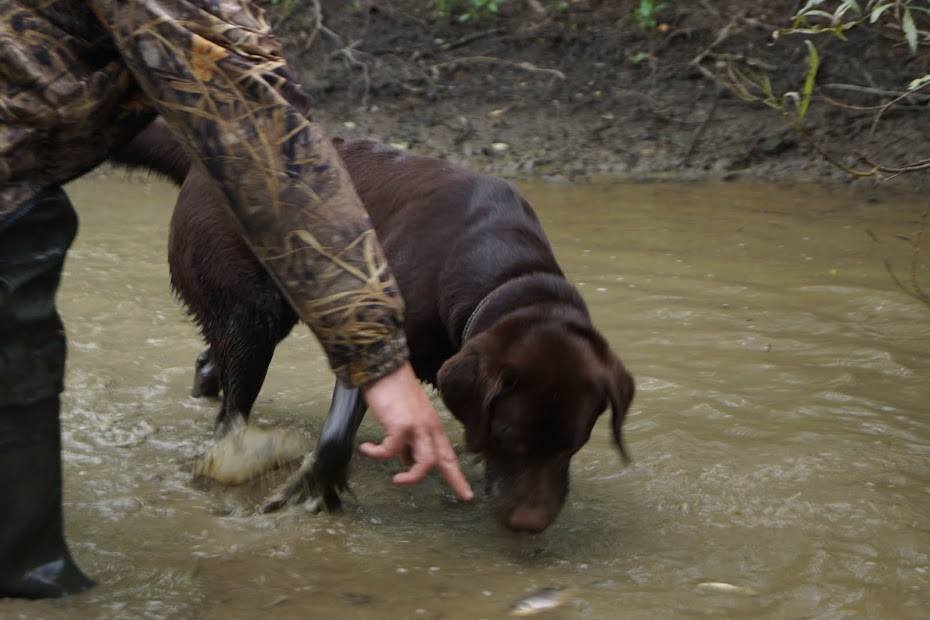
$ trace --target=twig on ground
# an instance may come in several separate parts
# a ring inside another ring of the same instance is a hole
[[[836,99],[826,94],[821,93],[815,96],[818,100],[822,100],[831,105],[847,110],[859,112],[875,112],[881,109],[885,104],[869,106],[861,106],[847,103]],[[917,110],[925,112],[929,109],[926,105],[917,104],[913,105],[905,104],[898,104],[896,107],[897,110]]]
[[[311,12],[312,27],[304,43],[305,47],[309,49],[321,32],[333,40],[338,49],[329,54],[328,58],[341,57],[351,67],[361,69],[364,83],[364,88],[361,104],[363,108],[367,107],[371,83],[368,64],[358,59],[355,54],[357,46],[361,44],[361,40],[353,41],[347,45],[343,43],[343,38],[324,24],[320,0],[309,0]],[[290,13],[288,9],[283,16],[282,20]]]
[[[319,0],[310,0],[312,17],[312,29],[308,35],[304,44],[307,50],[311,47],[323,26],[322,19],[322,9]],[[290,11],[287,11],[282,19],[282,20],[289,15]]]
[[[398,20],[398,21],[407,20],[414,22],[424,30],[428,30],[430,25],[428,20],[412,14],[410,12],[398,10],[393,7],[391,2],[379,2],[377,5],[378,11],[386,14]]]
[[[473,64],[496,64],[510,67],[534,73],[540,73],[547,74],[562,80],[566,79],[565,74],[558,70],[549,68],[539,67],[527,61],[519,62],[487,56],[472,56],[468,57],[456,58],[431,65],[430,69],[434,74],[438,74],[440,69],[462,65]]]
[[[443,51],[448,51],[462,47],[478,40],[504,32],[503,29],[495,28],[464,36],[454,41],[445,43],[439,46],[439,49]]]
[[[710,45],[698,54],[689,62],[689,66],[701,68],[701,63],[707,55],[711,53],[716,47],[728,39],[734,29],[741,19],[741,16],[736,16],[731,19],[724,27],[719,30],[715,38]]]
[[[858,159],[869,168],[863,170],[843,164],[823,148],[809,133],[803,126],[794,121],[789,121],[801,137],[819,154],[829,163],[849,174],[856,177],[866,177],[875,176],[880,173],[890,175],[884,180],[889,180],[901,174],[926,170],[930,170],[930,160],[922,160],[900,167],[887,166],[876,162],[864,154],[859,154]]]
[[[348,65],[361,69],[364,83],[364,90],[362,96],[361,105],[362,109],[367,107],[371,84],[370,75],[368,64],[358,59],[354,54],[355,48],[362,41],[354,41],[348,45],[331,53],[330,57],[340,56],[345,60]]]
[[[684,156],[680,165],[687,165],[704,133],[715,113],[720,100],[719,94],[714,99],[713,103],[704,120],[695,131],[691,140],[689,147]]]
[[[888,96],[904,98],[912,97],[916,101],[930,102],[930,95],[926,95],[918,93],[919,88],[911,91],[895,91],[858,85],[837,83],[828,83],[820,86],[822,88],[830,88],[879,96]]]
[[[803,119],[787,108],[786,101],[793,97],[796,101],[799,94],[791,92],[776,97],[767,76],[741,71],[731,61],[727,66],[729,81],[706,70],[705,74],[715,82],[727,88],[735,95],[743,101],[763,104],[777,110],[805,142],[829,163],[855,177],[867,177],[885,175],[883,179],[888,180],[901,174],[926,170],[930,170],[930,159],[921,160],[902,166],[889,166],[878,163],[866,154],[858,153],[854,164],[847,164],[840,161],[817,142],[803,124]],[[929,82],[906,92],[900,94],[880,107],[872,124],[872,129],[869,134],[870,140],[881,116],[888,108],[905,98],[913,96],[915,92],[930,85]],[[864,163],[867,168],[858,167]]]
[[[396,48],[376,49],[371,51],[372,56],[376,56],[386,54],[392,54],[402,56],[406,56],[409,62],[415,61],[433,56],[440,52],[448,51],[462,47],[487,37],[505,33],[504,30],[499,28],[495,28],[475,33],[471,33],[453,41],[447,42],[433,48],[414,49],[406,48]]]
[[[911,90],[900,94],[893,99],[884,104],[881,109],[877,112],[868,136],[871,139],[883,114],[892,106],[905,98],[913,96],[914,94],[928,86],[930,86],[930,82],[925,82],[925,83]]]
[[[774,64],[739,53],[715,53],[711,52],[706,55],[715,59],[729,62],[733,61],[740,62],[748,66],[761,69],[772,72],[776,71],[779,68]]]
[[[647,94],[636,90],[626,89],[618,89],[613,91],[614,97],[620,97],[629,96],[641,99],[649,104],[649,112],[666,122],[687,125],[695,125],[708,124],[709,122],[728,121],[733,118],[717,119],[705,119],[700,121],[683,119],[670,116],[663,111],[663,107],[658,100]]]
[[[864,163],[872,167],[875,171],[893,175],[891,178],[906,173],[930,169],[930,159],[922,160],[903,166],[899,167],[886,166],[875,162],[866,155],[861,155],[860,160]]]

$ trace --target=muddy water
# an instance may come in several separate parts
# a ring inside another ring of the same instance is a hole
[[[500,529],[478,502],[457,504],[435,479],[412,490],[390,486],[391,466],[357,459],[354,478],[356,497],[344,514],[315,516],[298,509],[257,517],[252,510],[277,478],[228,491],[191,482],[191,460],[206,442],[216,404],[187,397],[198,338],[169,293],[164,255],[169,208],[176,192],[160,183],[111,177],[76,183],[69,190],[82,216],[82,230],[68,261],[60,301],[70,338],[70,357],[63,413],[67,532],[79,562],[101,585],[85,596],[62,602],[0,602],[0,616],[60,618],[502,618],[511,602],[533,588],[552,585],[577,587],[576,600],[549,618],[769,617],[773,618],[924,617],[930,602],[930,310],[895,289],[882,264],[885,258],[905,274],[911,250],[897,235],[911,236],[924,204],[919,197],[744,185],[527,186],[566,271],[588,300],[597,323],[637,377],[639,390],[626,430],[635,465],[624,470],[610,444],[605,417],[589,444],[574,460],[571,498],[555,526],[541,536],[516,536]],[[313,437],[323,422],[331,382],[319,350],[305,330],[299,330],[278,352],[255,412],[259,424],[298,427]],[[711,580],[753,588],[758,596],[711,592],[697,586]],[[480,486],[480,466],[467,462],[468,476]],[[378,429],[366,421],[361,438],[376,438]],[[447,426],[461,447],[460,429],[446,416]]]

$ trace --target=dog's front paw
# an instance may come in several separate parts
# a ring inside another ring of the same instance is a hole
[[[299,469],[292,474],[289,478],[264,501],[260,508],[262,513],[274,512],[286,506],[302,503],[309,512],[316,513],[321,511],[336,512],[342,508],[341,492],[351,492],[343,475],[334,479],[329,476],[323,475],[326,468],[321,468],[318,461],[311,452],[304,459]]]

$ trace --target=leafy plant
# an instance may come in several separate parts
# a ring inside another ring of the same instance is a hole
[[[658,24],[657,17],[658,12],[665,8],[666,4],[662,3],[657,3],[652,0],[640,0],[639,4],[632,12],[633,17],[640,29],[644,31],[650,31],[656,29]]]
[[[642,51],[638,51],[634,53],[628,54],[626,58],[629,63],[635,66],[640,64],[644,62],[650,58],[650,54],[646,52]]]
[[[920,31],[916,24],[914,16],[919,13],[930,15],[930,0],[868,0],[864,2],[857,0],[838,0],[830,3],[825,0],[809,0],[794,16],[791,27],[780,32],[784,34],[810,34],[831,33],[845,41],[845,32],[865,23],[874,24],[881,20],[885,23],[893,25],[900,30],[912,54],[916,54],[922,39],[925,43],[928,39],[928,33]]]
[[[485,15],[498,13],[500,7],[505,0],[433,0],[437,12],[444,15],[449,15],[453,13],[458,13],[457,21],[461,22],[465,22],[478,19]]]
[[[875,162],[870,156],[860,153],[854,163],[837,159],[819,144],[808,131],[804,123],[813,92],[821,59],[811,40],[805,40],[809,50],[805,80],[801,92],[788,92],[779,96],[774,92],[768,76],[750,69],[743,69],[732,63],[727,64],[727,78],[717,78],[737,96],[746,101],[762,103],[778,111],[807,143],[830,163],[851,175],[861,177],[883,174],[890,178],[904,173],[930,170],[930,159],[924,159],[901,166],[887,166]],[[844,41],[846,32],[861,25],[873,25],[879,22],[899,29],[911,53],[916,54],[920,46],[930,42],[930,34],[919,29],[914,19],[915,14],[930,14],[930,0],[873,0],[863,3],[853,0],[841,0],[829,3],[822,0],[809,0],[794,17],[792,26],[775,34],[812,34],[831,33]],[[909,283],[899,277],[887,259],[883,262],[891,279],[900,290],[930,307],[930,294],[923,289],[918,281],[918,267],[921,255],[921,240],[930,216],[930,204],[920,218],[919,227],[912,240],[912,253]],[[909,81],[906,92],[896,94],[883,104],[872,108],[877,111],[872,124],[873,131],[884,112],[898,102],[930,86],[930,74]]]
[[[722,81],[737,97],[747,102],[758,102],[778,111],[805,137],[804,120],[809,107],[820,63],[820,57],[816,48],[810,41],[805,41],[808,47],[807,70],[801,92],[791,91],[779,96],[775,94],[768,76],[763,73],[739,68],[733,64],[728,64],[728,78]]]

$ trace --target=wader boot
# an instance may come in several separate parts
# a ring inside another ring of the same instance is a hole
[[[62,391],[65,356],[64,330],[55,308],[55,295],[67,249],[76,235],[77,216],[61,188],[49,188],[0,221],[0,597],[37,598],[57,597],[81,592],[95,584],[77,568],[63,537],[61,451],[58,394]]]

